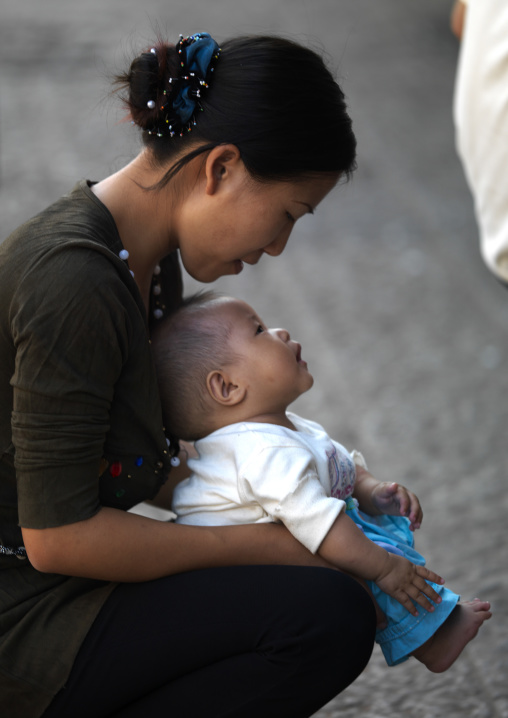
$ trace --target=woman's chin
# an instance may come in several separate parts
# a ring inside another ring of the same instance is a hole
[[[241,260],[234,260],[234,261],[214,267],[207,267],[195,269],[184,266],[187,273],[195,280],[201,283],[211,283],[224,276],[236,275],[242,272],[245,263]]]

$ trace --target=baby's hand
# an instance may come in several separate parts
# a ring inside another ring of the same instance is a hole
[[[416,565],[401,556],[387,552],[387,559],[375,582],[383,592],[393,597],[413,615],[417,616],[418,612],[413,602],[414,601],[431,613],[434,609],[429,599],[436,603],[440,603],[441,599],[434,589],[426,582],[429,580],[441,585],[445,581],[437,574],[422,566]]]
[[[403,486],[397,483],[379,482],[372,492],[372,501],[375,507],[383,514],[398,516],[398,515],[407,517],[410,522],[410,529],[413,530],[420,528],[423,517],[423,514],[418,497]]]

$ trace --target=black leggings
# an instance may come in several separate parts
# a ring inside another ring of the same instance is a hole
[[[371,600],[361,586],[345,575],[323,568],[255,566],[206,569],[139,584],[122,584],[114,590],[93,625],[77,657],[68,682],[44,714],[44,718],[144,718],[170,716],[177,718],[272,718],[301,718],[310,716],[349,685],[364,670],[372,652],[376,620]]]

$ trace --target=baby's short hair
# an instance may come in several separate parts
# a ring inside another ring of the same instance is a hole
[[[180,439],[194,441],[209,433],[213,404],[207,390],[206,378],[212,369],[219,369],[233,359],[228,345],[232,327],[226,322],[213,319],[213,309],[220,303],[221,295],[211,291],[204,291],[185,298],[180,306],[158,325],[152,337],[152,346],[161,399],[166,431]]]

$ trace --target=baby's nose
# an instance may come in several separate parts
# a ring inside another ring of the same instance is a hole
[[[286,329],[282,328],[278,328],[273,331],[285,342],[288,342],[290,339],[290,335],[288,331]]]

